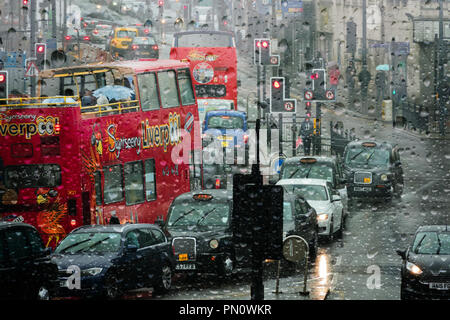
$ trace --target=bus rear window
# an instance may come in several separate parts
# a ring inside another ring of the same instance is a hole
[[[55,164],[39,164],[35,165],[30,165],[8,166],[5,169],[5,184],[7,188],[17,189],[32,188],[39,188],[43,187],[48,188],[52,188],[61,184],[61,169],[59,165]]]

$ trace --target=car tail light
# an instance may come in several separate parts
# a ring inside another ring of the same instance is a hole
[[[153,45],[152,48],[154,50],[158,50],[158,46],[157,45]]]
[[[148,29],[144,29],[144,33],[147,34],[151,31]]]
[[[65,36],[66,41],[67,40],[69,40],[73,37],[69,36]]]
[[[132,49],[135,50],[136,50],[140,47],[137,45],[132,45]]]
[[[82,38],[86,41],[89,41],[90,39],[90,37],[88,36],[84,36],[84,38]]]
[[[249,136],[248,135],[244,135],[243,138],[244,145],[245,144],[247,144],[249,139]]]
[[[98,30],[94,30],[93,32],[94,34],[98,34]]]
[[[215,182],[215,187],[216,189],[220,189],[220,186],[221,182],[219,178],[217,178]]]

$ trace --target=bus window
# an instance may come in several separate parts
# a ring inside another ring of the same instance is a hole
[[[123,186],[122,181],[123,181],[121,165],[112,165],[114,166],[104,167],[104,202],[107,204],[115,202],[122,201],[124,197],[123,194]]]
[[[9,166],[5,168],[5,184],[7,188],[15,189],[32,188],[52,188],[61,185],[61,169],[59,165],[55,164],[38,164],[36,165],[29,165]]]
[[[143,177],[142,162],[141,161],[137,162],[133,162],[125,163],[124,169],[125,175],[124,174],[125,180],[125,194],[126,204],[130,205],[144,202],[144,192]]]
[[[145,161],[145,178],[146,200],[148,201],[152,201],[156,200],[156,191],[155,170],[155,163],[154,159],[148,159],[146,160]]]
[[[143,111],[154,110],[159,109],[160,105],[157,86],[156,81],[156,77],[154,73],[147,73],[145,74],[139,74],[138,77],[139,91],[142,109]]]
[[[95,185],[96,203],[98,205],[102,205],[102,199],[101,180],[101,174],[98,170],[94,175]]]
[[[158,80],[160,92],[161,100],[163,108],[177,107],[180,105],[178,96],[175,73],[173,70],[158,72]]]
[[[44,79],[39,79],[38,84],[40,88],[40,95],[43,96],[52,97],[63,94],[60,91],[60,84],[61,78],[46,78]]]
[[[189,69],[180,69],[182,70],[178,70],[178,82],[179,84],[181,97],[182,105],[190,105],[195,104],[195,98],[194,93],[192,87],[191,77],[190,76]]]

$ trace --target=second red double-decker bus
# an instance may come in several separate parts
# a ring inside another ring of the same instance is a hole
[[[234,33],[223,31],[187,31],[183,32],[175,33],[172,47],[170,53],[171,59],[186,60],[189,62],[198,103],[200,119],[203,121],[204,115],[208,110],[223,109],[232,109],[237,110],[237,54]]]
[[[38,83],[38,90],[40,97],[4,99],[0,102],[0,220],[23,221],[37,227],[48,246],[55,246],[71,230],[83,224],[107,224],[111,216],[116,213],[121,223],[134,222],[153,223],[158,216],[165,216],[171,202],[177,195],[189,191],[198,182],[193,179],[200,176],[188,159],[193,157],[196,138],[199,142],[198,113],[188,63],[173,60],[129,61],[54,69],[41,72]],[[188,148],[180,148],[187,140]]]

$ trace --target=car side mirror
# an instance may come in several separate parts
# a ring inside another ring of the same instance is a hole
[[[397,249],[396,252],[403,260],[406,260],[406,250],[401,250]]]
[[[155,221],[155,225],[159,226],[161,229],[164,225],[164,222],[163,215],[161,215],[157,217]]]
[[[341,200],[341,197],[338,195],[333,195],[332,198],[332,202],[339,201]]]
[[[138,246],[133,244],[128,244],[127,243],[125,252],[128,254],[134,253],[137,252],[138,248]]]

